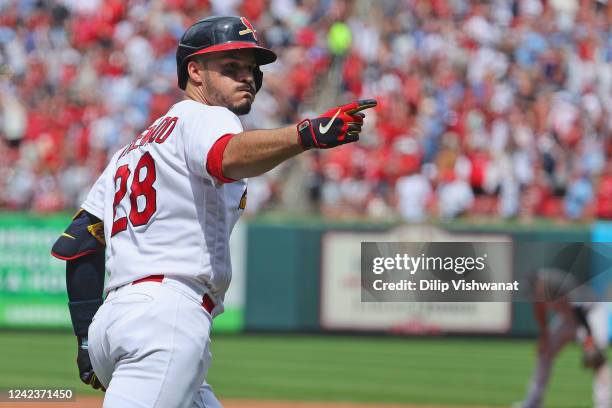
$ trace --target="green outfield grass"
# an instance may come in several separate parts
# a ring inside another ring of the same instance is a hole
[[[243,398],[411,403],[453,405],[489,405],[506,406],[522,398],[534,362],[533,341],[466,339],[413,339],[334,336],[219,335],[213,337],[213,362],[208,379],[220,398]],[[80,393],[94,392],[79,383],[74,362],[75,341],[72,335],[56,333],[16,332],[0,332],[0,388],[17,387],[69,387]],[[545,406],[552,408],[577,408],[590,406],[591,374],[579,368],[579,350],[572,345],[564,351],[557,362]]]

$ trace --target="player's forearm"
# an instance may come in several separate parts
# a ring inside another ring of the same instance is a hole
[[[295,125],[288,127],[270,130],[259,130],[243,132],[232,137],[223,154],[222,168],[224,176],[236,180],[260,175],[272,169],[284,161],[304,151],[299,142]]]
[[[66,283],[69,301],[68,305],[75,334],[80,338],[87,337],[87,331],[94,315],[103,302],[104,274],[104,252],[98,252],[83,256],[77,259],[67,261],[66,270]]]
[[[102,299],[104,284],[104,259],[105,255],[103,251],[89,254],[77,259],[67,261],[66,268],[66,284],[69,301],[74,302],[78,302]]]
[[[70,314],[75,334],[80,338],[86,337],[88,328],[96,311],[103,302],[102,295],[104,284],[105,262],[103,227],[102,221],[89,212],[81,209],[75,216],[66,230],[60,236],[54,244],[51,252],[53,256],[66,261],[66,284],[68,293]]]

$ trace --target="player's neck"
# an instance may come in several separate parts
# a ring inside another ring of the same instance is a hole
[[[203,103],[203,104],[212,106],[213,105],[209,99],[205,94],[202,87],[191,86],[191,84],[188,84],[185,90],[184,99],[187,100],[193,100],[197,102]]]

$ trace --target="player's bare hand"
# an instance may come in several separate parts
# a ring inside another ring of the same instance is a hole
[[[377,106],[377,101],[373,99],[366,99],[356,101],[352,103],[332,108],[323,114],[313,119],[306,119],[302,121],[297,125],[298,133],[298,138],[302,147],[306,150],[313,148],[325,149],[330,148],[359,140],[359,136],[365,115],[362,111]]]
[[[99,389],[104,392],[106,390],[99,380],[93,369],[88,352],[88,342],[86,337],[84,338],[78,338],[77,366],[78,366],[80,378],[84,383],[89,385],[95,389]]]

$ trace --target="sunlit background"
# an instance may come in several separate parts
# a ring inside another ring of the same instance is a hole
[[[115,151],[126,145],[182,96],[177,86],[175,55],[178,40],[188,25],[211,15],[245,15],[253,24],[262,43],[280,55],[276,63],[262,67],[265,80],[250,114],[241,118],[246,129],[281,127],[358,98],[377,98],[379,106],[369,110],[360,142],[327,151],[309,152],[249,182],[247,210],[232,239],[234,277],[225,312],[215,324],[214,361],[210,379],[221,398],[252,398],[383,403],[506,406],[522,398],[534,363],[533,342],[515,340],[536,335],[529,304],[436,309],[425,304],[363,305],[359,297],[360,241],[475,239],[483,235],[512,240],[612,241],[612,148],[612,6],[609,1],[579,0],[168,0],[162,1],[76,0],[0,1],[0,329],[0,387],[68,384],[82,394],[89,391],[78,383],[65,292],[64,264],[49,257],[49,249]],[[579,370],[578,350],[563,354],[549,394],[549,407],[587,407],[590,400],[590,374]],[[30,351],[43,349],[50,343],[51,354]],[[554,255],[540,254],[539,263]],[[442,381],[449,391],[439,392]]]

